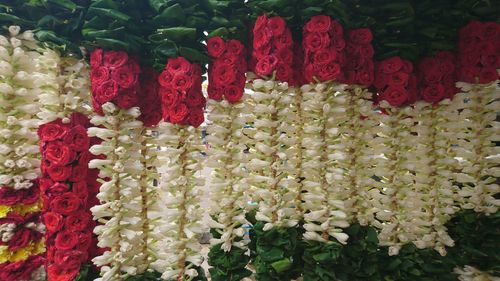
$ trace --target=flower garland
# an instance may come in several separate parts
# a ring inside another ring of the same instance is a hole
[[[88,118],[80,113],[73,113],[66,124],[61,118],[40,126],[38,133],[40,137],[40,146],[42,154],[42,177],[40,181],[43,204],[43,220],[47,229],[45,235],[47,250],[47,271],[49,280],[56,280],[63,278],[70,280],[75,278],[80,272],[80,267],[89,260],[90,253],[96,251],[91,249],[93,240],[92,231],[94,227],[89,209],[97,203],[95,197],[98,191],[97,176],[97,170],[89,170],[87,166],[92,157],[88,151],[91,143],[95,143],[96,139],[90,139],[87,135],[87,129],[90,125]]]
[[[46,275],[43,266],[45,260],[42,254],[36,254],[28,257],[23,261],[9,262],[0,264],[0,276],[1,280],[12,281],[42,281],[46,280]],[[40,246],[41,252],[43,252],[44,248]]]
[[[205,97],[203,96],[201,82],[202,82],[201,73],[201,67],[197,64],[191,63],[181,56],[177,58],[169,58],[165,67],[159,76],[158,81],[160,85],[160,90],[159,94],[161,99],[163,119],[174,124],[190,125],[198,128],[204,121],[204,107],[206,103]]]
[[[499,204],[495,196],[500,190],[497,184],[495,184],[498,173],[494,156],[496,151],[495,143],[496,127],[495,129],[496,115],[499,109],[497,100],[500,92],[500,88],[497,80],[485,85],[461,82],[456,85],[464,92],[457,95],[457,101],[464,111],[460,112],[459,118],[463,120],[461,133],[457,137],[457,157],[459,157],[459,172],[454,174],[453,179],[459,183],[459,196],[461,197],[459,203],[463,209],[473,209],[477,212],[484,212],[488,214],[493,214],[497,212]]]
[[[28,279],[34,271],[38,272],[44,260],[39,254],[44,252],[44,242],[42,236],[44,228],[39,219],[40,204],[39,197],[40,193],[38,182],[34,179],[38,178],[40,164],[36,130],[40,122],[36,116],[39,111],[38,101],[38,95],[43,91],[36,75],[40,69],[37,62],[42,54],[35,51],[37,43],[32,32],[28,31],[21,33],[19,26],[10,26],[8,30],[10,34],[8,38],[0,35],[0,90],[2,94],[0,98],[0,125],[1,129],[0,146],[0,217],[2,228],[2,236],[0,250],[0,265],[3,269],[0,274],[1,279],[10,281],[23,279]],[[21,268],[26,272],[21,274],[15,271]],[[39,274],[33,274],[37,279]]]
[[[100,138],[102,142],[91,147],[90,152],[97,156],[106,154],[106,159],[94,159],[89,162],[89,168],[98,168],[101,186],[97,197],[102,204],[91,208],[95,220],[102,225],[96,226],[94,231],[99,237],[98,247],[107,248],[103,254],[92,259],[95,265],[101,267],[101,277],[96,280],[120,280],[144,272],[147,268],[147,253],[143,252],[144,234],[143,229],[145,221],[141,218],[143,202],[140,183],[141,176],[144,168],[141,163],[141,153],[142,147],[140,137],[143,122],[136,120],[141,113],[136,106],[126,110],[118,108],[113,104],[109,102],[102,105],[104,116],[94,116],[90,121],[96,126],[88,129],[89,136]]]
[[[245,137],[242,131],[245,124],[251,120],[240,115],[240,111],[248,111],[248,95],[244,95],[240,103],[233,106],[227,101],[217,102],[210,99],[208,105],[211,110],[208,116],[213,123],[207,127],[208,141],[211,145],[207,165],[214,169],[210,180],[212,204],[210,215],[213,219],[210,226],[214,235],[208,261],[211,266],[210,271],[212,280],[240,280],[251,275],[250,271],[245,268],[251,259],[246,253],[248,249],[244,236],[246,232],[245,226],[250,224],[245,217],[247,201],[245,195],[247,187],[246,179],[249,175],[243,167],[247,157],[244,152],[245,147],[241,140]]]
[[[209,66],[208,76],[209,80],[208,89],[208,94],[209,98],[219,101],[224,97],[228,102],[233,103],[239,102],[243,95],[245,84],[245,73],[247,69],[246,58],[246,50],[240,41],[232,39],[226,41],[220,37],[213,37],[207,40],[207,47],[208,53],[213,60]]]
[[[466,265],[465,267],[461,268],[456,268],[454,269],[454,273],[458,274],[458,280],[461,281],[497,281],[499,277],[494,277],[487,273],[477,269],[476,267]]]
[[[200,266],[203,261],[201,253],[201,246],[198,241],[199,236],[203,233],[204,227],[200,224],[203,212],[199,204],[199,198],[205,182],[200,172],[202,163],[200,151],[202,147],[199,130],[193,127],[185,128],[175,124],[163,123],[159,127],[159,139],[167,149],[159,154],[158,158],[164,165],[165,173],[160,180],[159,186],[160,190],[160,198],[154,208],[160,215],[162,220],[171,223],[162,225],[159,240],[154,249],[157,259],[151,264],[152,268],[162,273],[162,280],[206,280],[204,273]]]

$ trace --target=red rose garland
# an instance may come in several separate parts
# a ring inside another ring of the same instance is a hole
[[[31,280],[32,273],[43,265],[45,261],[43,255],[33,255],[35,256],[30,256],[27,260],[23,261],[4,263],[0,264],[0,280],[5,281]]]
[[[455,55],[448,51],[443,51],[438,53],[435,57],[426,57],[421,60],[418,66],[418,74],[417,74],[419,85],[419,95],[421,99],[431,103],[437,103],[446,98],[452,99],[458,90],[455,86],[456,78]]]
[[[141,89],[139,93],[139,105],[141,113],[139,120],[143,122],[144,126],[149,127],[155,126],[161,121],[162,117],[162,109],[159,94],[158,74],[151,68],[144,68],[141,73],[140,78],[140,87]]]
[[[374,50],[371,44],[373,37],[372,32],[367,28],[362,28],[360,29],[350,30],[347,35],[347,40],[345,52],[346,54],[346,58],[344,66],[345,79],[343,82],[347,84],[356,84],[368,87],[372,85],[374,78],[374,64],[373,60]]]
[[[208,88],[208,94],[209,98],[220,101],[224,97],[229,103],[235,103],[239,101],[243,95],[246,80],[245,75],[247,66],[246,63],[246,50],[240,41],[232,39],[226,41],[220,37],[213,37],[207,40],[207,49],[212,61],[209,66],[208,77],[209,81]]]
[[[0,241],[0,245],[4,245],[7,246],[9,251],[15,251],[24,248],[28,246],[30,242],[36,243],[42,239],[42,234],[36,225],[40,223],[40,213],[34,213],[24,216],[18,215],[20,214],[10,213],[5,217],[0,219],[0,228],[4,228],[1,226],[8,224],[14,228],[3,234]]]
[[[98,171],[94,169],[88,169],[88,163],[93,157],[88,150],[92,142],[96,142],[96,139],[90,139],[87,135],[87,129],[90,125],[88,118],[82,114],[74,113],[71,117],[71,122],[65,125],[60,119],[41,126],[38,131],[40,139],[40,146],[42,154],[42,177],[40,181],[40,188],[44,207],[42,217],[46,228],[47,266],[48,280],[73,280],[79,273],[81,265],[88,262],[96,251],[96,239],[92,235],[94,223],[89,209],[98,203],[96,197],[99,187],[97,180]]]
[[[34,203],[38,202],[40,191],[36,180],[31,187],[27,189],[21,189],[17,190],[13,188],[9,187],[0,187],[0,205],[13,206],[17,204],[28,205],[34,204]]]
[[[160,87],[159,92],[161,103],[163,119],[174,124],[182,124],[197,127],[203,123],[204,119],[204,108],[206,100],[202,92],[202,85],[201,68],[198,64],[191,63],[182,57],[169,59],[165,68],[159,76],[158,80]]]
[[[459,40],[458,44],[460,69],[459,74],[459,80],[469,83],[479,83],[483,84],[498,80],[498,73],[497,71],[500,67],[500,23],[488,22],[482,23],[477,21],[473,21],[459,31]]]
[[[92,102],[95,112],[102,114],[101,106],[107,102],[112,102],[119,107],[127,109],[138,105],[139,101],[138,93],[140,89],[139,81],[140,67],[137,59],[129,57],[126,52],[120,51],[104,51],[101,49],[96,49],[91,53],[90,60],[91,71],[90,75],[92,91]]]
[[[294,75],[292,70],[293,56],[293,40],[291,32],[287,27],[284,19],[278,16],[267,18],[266,14],[257,18],[253,31],[252,65],[254,73],[259,76],[269,76],[275,74],[277,80],[287,82],[293,84]]]
[[[343,75],[341,67],[345,60],[345,54],[344,50],[346,45],[343,34],[343,27],[336,21],[332,20],[329,16],[322,15],[318,15],[312,17],[305,25],[303,31],[303,46],[305,54],[304,59],[304,71],[305,79],[309,82],[315,82],[314,77],[319,81],[342,80]]]
[[[416,77],[413,73],[412,75],[413,67],[412,63],[406,60],[403,60],[399,57],[392,57],[375,64],[375,78],[374,85],[377,90],[379,100],[385,100],[392,106],[399,106],[414,103],[417,99],[417,90]]]

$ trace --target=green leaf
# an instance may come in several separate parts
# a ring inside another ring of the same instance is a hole
[[[224,27],[221,27],[212,31],[208,34],[207,38],[210,38],[218,36],[225,38],[229,33],[229,31],[228,29]]]
[[[159,34],[157,38],[161,38],[168,39],[175,42],[184,41],[192,41],[196,40],[197,35],[197,31],[196,28],[182,27],[170,27],[172,28],[167,28],[159,29],[157,34]]]
[[[191,61],[195,62],[199,62],[204,64],[209,63],[210,60],[208,56],[197,50],[191,48],[185,47],[179,47],[178,51],[180,55]]]
[[[280,273],[284,272],[288,270],[292,267],[292,262],[288,259],[282,259],[282,260],[271,263],[271,267],[278,273]]]
[[[49,0],[47,1],[58,6],[62,8],[64,8],[73,12],[74,11],[78,8],[80,7],[76,5],[76,4],[69,0]]]
[[[87,12],[87,17],[91,18],[95,16],[100,16],[114,19],[119,20],[125,22],[129,21],[131,18],[127,15],[117,10],[113,9],[109,9],[93,7],[90,7]]]

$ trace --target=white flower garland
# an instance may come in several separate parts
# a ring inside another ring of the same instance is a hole
[[[494,198],[494,195],[500,192],[500,187],[496,182],[496,178],[500,177],[500,168],[497,167],[500,162],[498,155],[499,149],[491,142],[500,140],[498,137],[500,131],[496,118],[497,114],[500,110],[500,102],[498,101],[500,94],[499,80],[483,85],[477,85],[460,82],[456,85],[464,92],[457,94],[455,101],[465,109],[459,113],[462,124],[462,130],[458,136],[458,146],[456,149],[459,162],[460,173],[454,174],[454,179],[462,184],[459,192],[461,207],[465,209],[473,209],[477,212],[483,212],[487,214],[491,214],[497,212],[500,205],[500,200]]]
[[[249,120],[239,113],[247,109],[246,102],[249,98],[248,94],[244,94],[239,104],[232,105],[225,101],[220,102],[209,99],[207,104],[211,110],[207,118],[212,122],[207,129],[207,139],[211,146],[208,155],[207,166],[213,168],[210,184],[211,194],[211,216],[216,220],[210,220],[210,227],[218,229],[221,235],[220,239],[211,240],[212,245],[222,244],[221,248],[228,253],[233,246],[246,249],[247,240],[241,239],[245,234],[244,226],[249,224],[245,217],[245,212],[247,203],[245,195],[247,187],[246,178],[248,173],[244,167],[246,161],[245,146],[239,141],[245,137],[242,131]]]
[[[53,121],[59,118],[63,119],[68,117],[73,112],[81,112],[87,114],[91,112],[91,107],[83,102],[90,100],[90,83],[88,66],[83,59],[79,60],[71,56],[61,57],[55,50],[45,49],[40,57],[37,64],[41,71],[35,74],[36,83],[44,90],[39,95],[39,102],[41,106],[41,111],[36,115],[46,123]]]
[[[454,273],[458,274],[458,280],[463,281],[500,281],[500,277],[491,276],[491,275],[486,272],[484,272],[474,267],[466,265],[462,268],[458,268],[458,267],[454,269]]]
[[[327,101],[329,95],[334,95],[340,88],[324,83],[304,85],[301,88],[303,100],[301,104],[302,118],[304,124],[302,146],[304,150],[302,162],[303,185],[306,192],[303,196],[305,213],[304,218],[304,239],[325,242],[329,241],[329,236],[333,237],[341,243],[346,244],[348,237],[341,228],[348,225],[343,199],[336,198],[335,189],[328,181],[333,182],[335,170],[327,168],[327,161],[336,157],[334,147],[328,150],[327,137],[335,137],[335,128],[332,120],[328,123],[328,118],[337,108],[331,108]],[[333,127],[330,130],[329,125]]]
[[[192,127],[184,127],[167,123],[163,123],[159,125],[160,139],[167,150],[159,154],[158,158],[164,165],[165,173],[162,177],[159,187],[160,198],[153,208],[157,213],[161,213],[161,218],[164,223],[159,229],[158,235],[161,235],[161,239],[155,246],[154,250],[157,260],[151,264],[152,268],[162,273],[162,279],[169,280],[181,280],[193,278],[198,275],[196,267],[201,265],[203,258],[200,252],[201,246],[198,241],[199,236],[204,232],[205,228],[200,222],[204,211],[200,208],[199,201],[205,181],[201,173],[202,164],[200,151],[202,147],[200,130]]]
[[[38,138],[36,131],[40,123],[36,116],[39,110],[38,96],[41,91],[33,74],[37,71],[36,61],[40,54],[34,50],[36,42],[31,31],[21,32],[18,26],[9,26],[10,39],[0,35],[0,93],[0,138],[0,186],[11,186],[16,189],[26,189],[32,186],[32,181],[40,175],[39,167],[40,163],[39,157]]]
[[[140,179],[143,169],[141,162],[141,136],[142,122],[135,120],[141,114],[137,107],[126,110],[121,110],[111,103],[107,103],[103,105],[105,116],[95,116],[90,120],[94,125],[103,127],[93,127],[88,129],[89,136],[101,138],[102,142],[91,147],[90,152],[96,155],[105,155],[107,159],[93,159],[89,164],[89,168],[98,168],[102,184],[97,198],[103,203],[92,208],[94,219],[101,223],[93,230],[99,237],[98,247],[110,247],[109,251],[93,259],[94,264],[101,267],[102,278],[95,279],[99,281],[118,280],[144,272],[147,268],[146,255],[143,251],[144,236],[143,229],[144,220],[141,216],[142,208],[142,196],[140,184]]]

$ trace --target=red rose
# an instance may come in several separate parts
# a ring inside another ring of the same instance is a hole
[[[262,15],[258,17],[257,18],[254,26],[254,30],[260,30],[262,29],[267,25],[268,19],[266,16],[267,15]]]
[[[138,105],[139,103],[139,98],[136,89],[132,88],[127,88],[129,89],[123,89],[121,90],[119,95],[115,98],[116,103],[120,108],[127,109]]]
[[[53,233],[58,231],[61,229],[63,221],[63,217],[59,214],[51,211],[43,214],[42,219],[48,231]]]
[[[178,57],[176,58],[169,58],[167,63],[166,70],[167,70],[174,75],[178,73],[184,73],[184,74],[188,73],[191,69],[191,64],[183,57]]]
[[[93,50],[90,55],[90,64],[92,68],[96,67],[101,65],[102,63],[103,50],[99,48]]]
[[[116,68],[121,66],[125,64],[128,60],[129,59],[127,53],[122,51],[105,51],[103,57],[104,65],[110,68]]]
[[[55,240],[55,247],[60,250],[69,250],[73,248],[77,245],[79,241],[78,238],[79,238],[77,234],[71,231],[67,230],[62,230],[64,231],[59,232],[56,237]]]
[[[179,103],[178,105],[172,108],[171,109],[169,112],[169,117],[171,122],[175,124],[179,124],[183,122],[187,115],[188,115],[189,111],[187,107],[184,103]]]
[[[313,60],[315,65],[323,65],[328,63],[332,61],[335,61],[337,56],[337,52],[333,49],[321,49],[314,53]]]
[[[244,49],[244,47],[242,43],[238,40],[233,39],[229,39],[226,45],[226,52],[227,52],[234,55],[240,55]]]
[[[159,93],[162,105],[162,107],[170,109],[170,108],[178,106],[180,102],[183,98],[182,94],[175,90],[171,88],[161,88]]]
[[[358,46],[359,54],[364,58],[372,58],[374,54],[374,50],[372,45],[368,44],[369,45],[362,45]]]
[[[422,89],[421,95],[423,99],[424,100],[430,103],[437,103],[446,97],[446,95],[445,88],[440,84],[433,84]]]
[[[67,145],[72,149],[79,152],[81,151],[85,151],[89,149],[90,140],[87,134],[87,130],[82,126],[78,125],[69,130],[69,131],[65,136],[63,140],[64,144]]]
[[[223,93],[226,100],[231,103],[238,103],[243,95],[244,89],[240,87],[233,85],[228,85],[228,86],[224,88],[224,93]]]
[[[70,126],[73,127],[78,126],[78,125],[86,128],[91,126],[90,119],[84,114],[77,112],[72,112],[70,118],[71,119]]]
[[[109,101],[110,101],[117,96],[118,92],[118,84],[115,82],[117,81],[109,80],[99,86],[96,93],[94,93],[94,97],[98,103],[103,104]]]
[[[383,73],[389,74],[394,73],[400,70],[403,66],[403,62],[400,57],[391,57],[391,58],[384,60],[380,62],[380,67]]]
[[[66,184],[58,182],[54,183],[54,184],[42,191],[45,197],[52,198],[63,194],[69,190],[69,188]]]
[[[306,24],[304,28],[307,32],[312,33],[321,32],[319,33],[324,33],[328,32],[332,24],[332,21],[330,17],[325,15],[319,15],[311,17],[311,18]]]
[[[492,67],[496,68],[500,63],[500,57],[494,54],[490,54],[488,55],[481,55],[480,60],[481,64],[486,67]]]
[[[54,198],[51,203],[50,206],[52,210],[53,211],[64,215],[68,215],[75,212],[75,211],[79,210],[80,207],[82,202],[81,201],[76,194],[69,192],[68,192]]]
[[[193,107],[204,106],[206,102],[205,98],[202,93],[200,89],[200,91],[194,91],[192,90],[187,93],[185,103],[186,101],[187,106],[191,108]]]
[[[72,170],[72,173],[69,179],[67,180],[74,182],[78,182],[83,180],[87,177],[88,167],[87,165],[83,165],[79,164],[75,166],[74,166]]]
[[[222,101],[223,93],[223,88],[221,87],[213,86],[213,85],[209,83],[207,91],[208,91],[208,97],[214,100],[220,101],[221,99]]]
[[[159,76],[158,75],[158,80],[159,84],[163,87],[171,87],[171,85],[173,77],[172,73],[171,73],[167,70],[163,70]]]
[[[74,280],[79,273],[79,269],[75,269],[71,270],[67,269],[65,265],[63,263],[62,265],[58,264],[52,264],[48,266],[47,270],[47,274],[48,280],[55,281],[70,281]]]
[[[481,69],[478,67],[471,67],[473,66],[465,67],[465,66],[460,69],[460,71],[459,80],[462,81],[469,83],[477,83],[476,78],[477,77],[479,76],[479,73]]]
[[[104,112],[103,112],[101,104],[100,105],[98,101],[97,103],[97,101],[93,96],[91,99],[92,107],[95,113],[96,113],[100,115],[104,115]],[[92,91],[93,93],[95,92],[93,91]]]
[[[193,79],[185,74],[181,73],[178,73],[174,75],[172,82],[172,88],[179,91],[186,91],[192,86],[193,80]]]
[[[219,63],[215,64],[214,63],[213,74],[214,83],[221,86],[230,84],[234,82],[236,74],[235,71],[234,67],[229,66],[231,65]]]
[[[402,63],[401,71],[402,71],[409,74],[413,72],[413,65],[410,61],[406,60],[402,60],[403,65]]]
[[[148,112],[144,114],[141,114],[141,116],[139,118],[140,121],[143,122],[144,126],[148,127],[152,127],[157,125],[161,120],[162,119],[162,115],[161,108],[156,109],[158,110]]]
[[[103,66],[98,66],[96,67],[91,69],[90,78],[93,85],[97,85],[97,86],[103,83],[109,79],[110,77],[108,68]]]
[[[189,113],[188,121],[190,125],[197,128],[198,127],[203,123],[204,119],[204,112],[203,108],[199,107],[194,107],[193,109],[192,107]]]
[[[129,88],[133,86],[137,81],[137,76],[133,73],[128,65],[123,65],[125,66],[118,67],[112,70],[111,75],[112,79],[122,88]]]
[[[399,86],[390,86],[382,93],[381,98],[382,100],[386,100],[391,106],[399,106],[403,104],[408,100],[409,94],[403,87]]]
[[[81,211],[69,216],[65,219],[65,220],[64,224],[66,229],[72,232],[81,231],[85,230],[91,219],[91,215],[85,212]]]
[[[76,194],[79,198],[84,199],[85,199],[88,197],[88,193],[87,184],[86,182],[82,180],[83,181],[74,182],[72,185],[72,192]]]
[[[233,54],[225,54],[219,58],[214,64],[217,65],[227,65],[235,67],[235,65],[238,61],[239,60],[237,56]]]
[[[209,55],[215,58],[219,57],[224,53],[226,49],[226,45],[224,41],[221,37],[217,36],[215,37],[209,38],[207,41],[207,50]]]
[[[332,41],[332,45],[334,49],[340,52],[341,51],[345,49],[346,44],[345,40],[341,39],[337,39]]]
[[[282,17],[278,16],[274,16],[274,17],[269,18],[267,23],[267,27],[272,31],[273,35],[274,36],[278,36],[284,33],[286,27],[286,23],[284,19]]]
[[[459,59],[461,64],[464,65],[469,65],[474,66],[478,64],[480,62],[481,58],[480,53],[476,51],[471,51],[473,52],[464,53],[461,55]]]
[[[255,66],[255,71],[257,75],[261,75],[263,76],[272,74],[273,70],[275,70],[276,67],[278,62],[277,58],[273,55],[269,55],[269,56],[264,57],[258,61],[256,67]]]
[[[326,65],[321,67],[318,72],[317,74],[317,78],[321,81],[327,81],[332,80],[336,78],[340,75],[341,71],[341,69],[340,64],[332,62],[331,62]]]
[[[57,250],[54,255],[54,262],[57,264],[64,264],[66,269],[68,270],[72,270],[79,269],[81,263],[85,261],[86,259],[86,253],[76,250]]]
[[[272,37],[272,33],[269,29],[265,28],[263,29],[258,31],[254,30],[253,47],[254,50],[263,49],[261,48],[267,49],[269,44],[271,41]]]
[[[47,160],[51,162],[51,165],[66,165],[70,163],[75,160],[76,154],[71,148],[60,141],[55,141],[50,143],[44,148],[43,155]]]
[[[328,47],[330,43],[330,39],[327,33],[310,33],[305,36],[303,40],[304,48],[307,52],[315,52],[321,49],[326,48]]]
[[[292,77],[293,73],[291,68],[290,65],[282,64],[284,63],[279,63],[276,68],[276,79],[279,81],[290,81],[290,80]]]
[[[359,28],[361,29],[356,29],[348,31],[348,37],[350,41],[356,44],[368,44],[373,40],[373,36],[371,30],[367,28]]]
[[[40,126],[37,132],[40,139],[40,140],[45,141],[52,141],[63,138],[67,132],[68,130],[67,126],[64,125],[63,126],[59,119],[55,121],[51,122]]]
[[[88,250],[92,242],[92,234],[88,231],[84,231],[86,232],[80,232],[78,235],[79,243],[78,241],[77,249],[85,252],[85,254]]]
[[[277,49],[292,49],[293,47],[293,40],[291,32],[289,29],[286,29],[284,33],[274,39],[274,44]]]
[[[8,247],[9,251],[13,251],[26,247],[29,243],[31,239],[31,230],[23,227],[17,229],[12,238],[8,242]]]
[[[287,49],[280,49],[278,52],[278,56],[279,60],[281,63],[291,65],[293,61],[293,52],[291,49],[285,48]]]
[[[365,67],[361,69],[356,73],[356,82],[366,87],[368,87],[372,85],[374,79],[373,68],[371,70],[369,67]]]
[[[344,36],[343,28],[342,26],[338,21],[332,20],[331,22],[331,26],[329,32],[329,33],[332,38],[343,38]]]
[[[406,87],[407,83],[408,85],[409,76],[407,73],[401,72],[398,72],[394,73],[387,75],[387,84],[390,86],[399,86]]]
[[[489,67],[485,67],[481,69],[479,75],[479,83],[484,84],[489,83],[498,79],[498,73],[496,69],[494,68]]]
[[[40,190],[37,184],[35,184],[30,188],[23,191],[25,192],[22,192],[23,196],[21,199],[20,203],[24,205],[30,205],[36,203],[40,198]],[[1,197],[2,197],[0,193],[0,205],[1,203]]]
[[[25,260],[27,261],[9,262],[4,264],[0,264],[0,280],[5,281],[9,281],[30,280],[31,278],[31,273],[41,265],[37,263],[35,268],[34,264],[31,264],[30,260]]]
[[[22,190],[15,190],[14,188],[6,187],[0,187],[0,205],[3,205],[12,206],[18,203],[22,198],[24,194],[23,194]]]

